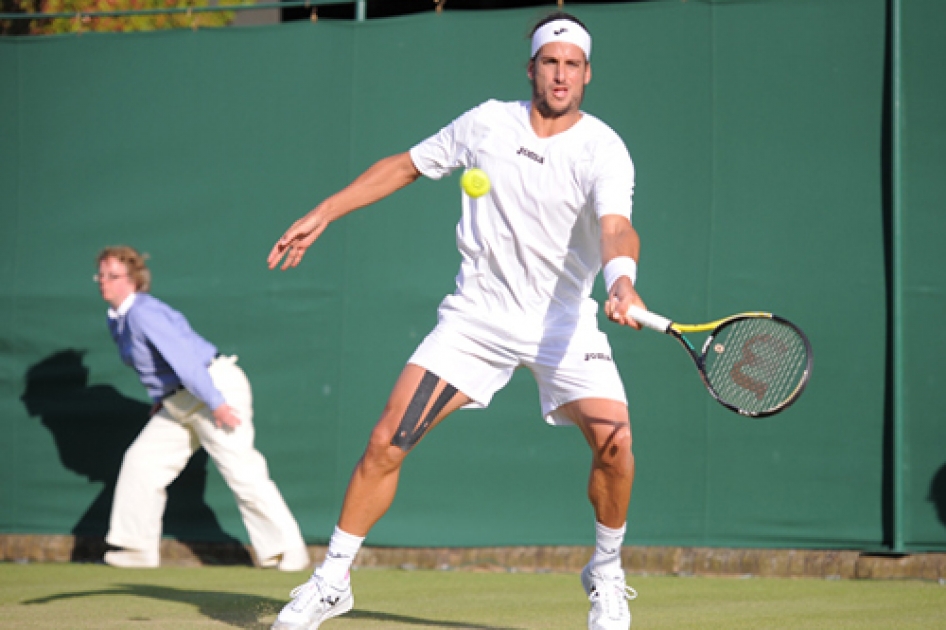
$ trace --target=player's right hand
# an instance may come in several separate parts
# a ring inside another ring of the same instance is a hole
[[[267,259],[268,267],[272,269],[276,268],[282,259],[282,270],[297,266],[301,261],[306,251],[327,227],[327,222],[320,217],[316,209],[295,222],[276,243],[270,252]]]

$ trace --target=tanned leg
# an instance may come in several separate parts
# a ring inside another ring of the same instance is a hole
[[[627,408],[623,403],[605,399],[583,399],[566,404],[562,409],[581,429],[592,451],[592,464],[588,489],[588,495],[598,522],[608,527],[617,529],[625,525],[635,470],[632,449],[632,439]]]
[[[349,483],[338,524],[339,528],[355,536],[366,536],[371,528],[388,510],[396,493],[401,466],[408,453],[430,430],[451,413],[470,401],[468,397],[423,368],[408,363],[396,383],[380,419],[373,430],[367,448],[356,466]]]

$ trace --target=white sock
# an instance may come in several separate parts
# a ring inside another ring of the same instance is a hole
[[[329,543],[325,558],[321,565],[314,572],[330,583],[335,584],[347,582],[349,578],[350,569],[356,555],[364,541],[364,537],[358,537],[343,531],[336,526]]]
[[[600,575],[608,577],[615,577],[620,575],[622,571],[621,562],[621,549],[626,529],[626,523],[619,529],[613,529],[596,522],[596,543],[593,555],[589,563],[593,569]]]

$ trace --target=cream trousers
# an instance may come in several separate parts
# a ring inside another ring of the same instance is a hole
[[[237,357],[217,357],[208,369],[214,384],[242,422],[235,430],[217,428],[211,411],[187,390],[182,390],[164,400],[161,410],[151,418],[125,454],[117,482],[106,542],[115,546],[157,555],[162,532],[162,518],[166,503],[166,489],[181,472],[193,454],[201,447],[205,449],[233,493],[254,550],[261,565],[272,564],[280,554],[303,547],[304,543],[299,527],[275,484],[270,478],[266,459],[255,449],[251,389],[244,372],[236,364]]]

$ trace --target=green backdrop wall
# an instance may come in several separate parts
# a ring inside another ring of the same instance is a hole
[[[186,314],[197,331],[240,359],[254,386],[258,445],[310,543],[328,539],[349,474],[404,362],[435,321],[435,306],[451,290],[459,259],[453,241],[460,194],[456,178],[417,184],[330,227],[298,270],[268,272],[264,257],[289,223],[384,155],[405,150],[486,98],[527,99],[528,30],[540,11],[438,13],[360,23],[321,21],[259,28],[0,40],[0,427],[0,532],[103,534],[121,455],[144,421],[148,404],[134,374],[120,363],[105,327],[105,309],[91,280],[96,252],[106,244],[129,243],[151,254],[155,294]],[[741,419],[709,401],[683,353],[661,335],[627,332],[604,322],[628,387],[638,471],[629,521],[628,544],[805,547],[879,549],[891,544],[892,477],[888,283],[890,252],[888,8],[883,0],[762,0],[743,2],[660,2],[575,8],[595,36],[594,75],[583,107],[608,122],[626,141],[638,171],[634,221],[644,241],[639,288],[651,308],[688,322],[760,307],[787,316],[807,330],[817,353],[813,381],[797,405],[770,420]],[[520,372],[486,411],[460,412],[426,438],[406,463],[396,504],[368,539],[375,545],[591,544],[593,516],[585,498],[589,454],[578,431],[544,426],[532,377]],[[909,549],[946,549],[946,453],[934,395],[943,371],[923,329],[943,313],[942,198],[943,46],[935,35],[944,13],[935,0],[905,0],[906,202],[906,434],[905,543]],[[192,540],[247,540],[229,491],[206,458],[197,457],[171,489],[166,534]]]
[[[903,435],[902,498],[903,503],[902,524],[904,547],[908,549],[942,549],[946,522],[946,423],[937,401],[944,374],[943,363],[939,351],[946,347],[946,334],[936,325],[946,312],[946,267],[942,244],[946,231],[946,182],[942,175],[946,170],[946,111],[942,105],[946,96],[946,78],[939,70],[946,61],[946,49],[941,36],[946,19],[946,4],[928,0],[904,2],[901,19],[903,44],[900,103],[902,111],[898,119],[902,142],[900,177],[900,232],[902,259],[901,280],[896,298],[900,300],[903,317],[902,365],[898,366],[903,384],[900,402]]]

